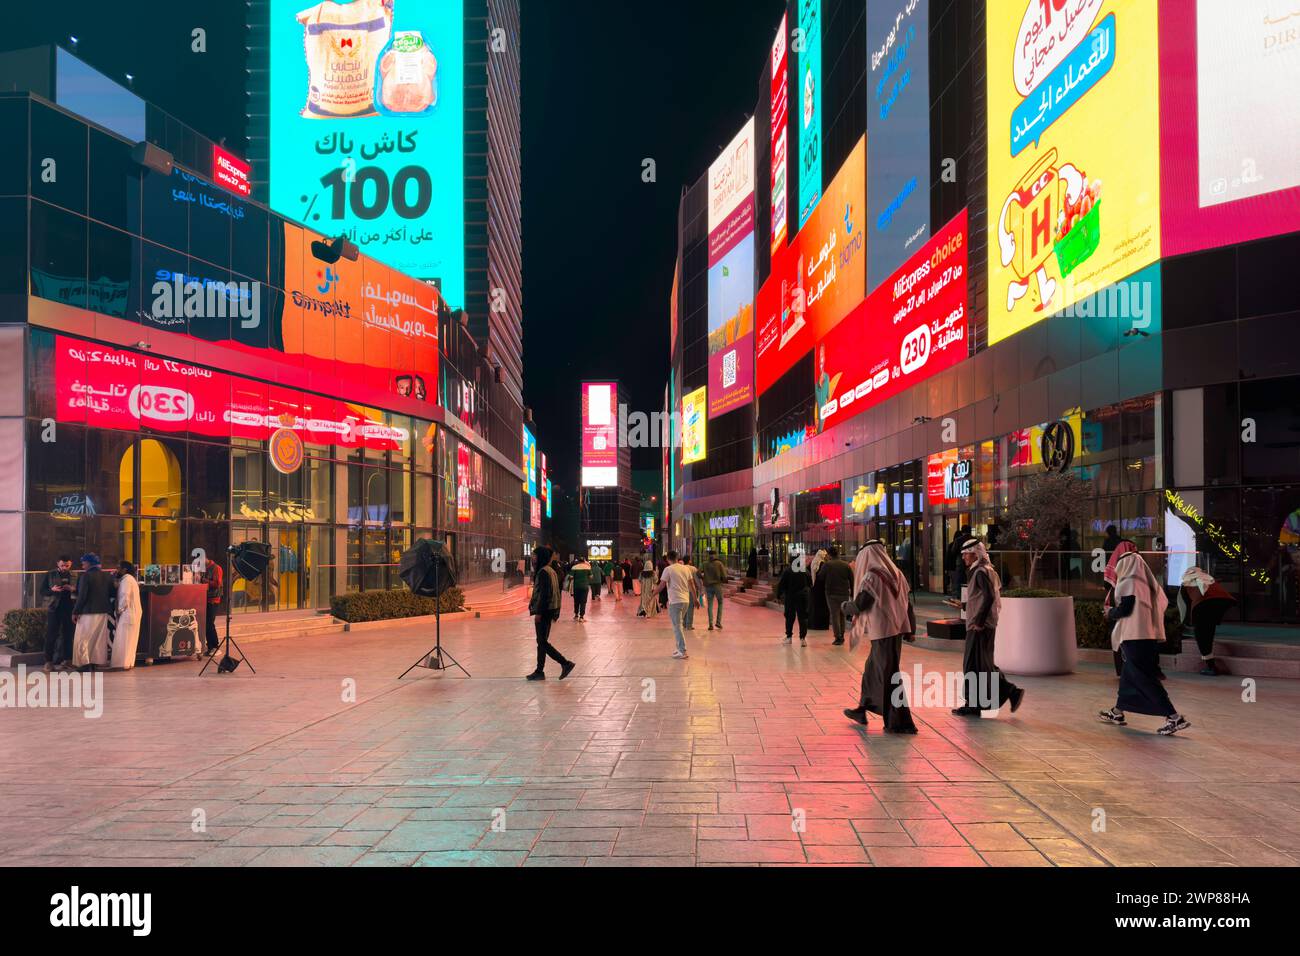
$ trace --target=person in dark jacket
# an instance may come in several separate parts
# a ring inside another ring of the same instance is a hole
[[[574,668],[574,662],[568,660],[549,643],[549,635],[552,625],[560,616],[561,579],[552,563],[553,552],[550,547],[540,546],[534,552],[533,592],[528,609],[534,620],[537,648],[537,665],[535,671],[526,676],[528,681],[540,681],[545,679],[544,667],[548,657],[561,665],[560,679],[565,679]]]
[[[72,558],[62,554],[57,560],[55,567],[46,573],[42,581],[40,590],[41,596],[48,599],[44,653],[44,671],[48,672],[68,661],[71,656],[74,627],[73,612],[75,589],[71,576]]]
[[[1112,524],[1107,526],[1102,544],[1103,549],[1108,560],[1121,541],[1117,527]]]
[[[759,562],[759,552],[751,547],[748,558],[746,573],[747,578],[756,580],[758,576]]]
[[[960,599],[962,586],[966,584],[967,578],[965,565],[962,556],[962,551],[967,542],[973,539],[970,525],[963,525],[954,537],[948,548],[947,556],[949,565],[951,569],[951,581],[954,597]]]
[[[103,570],[98,554],[88,553],[82,556],[83,573],[78,580],[73,613],[74,626],[73,665],[80,670],[107,667],[109,651],[109,618],[112,612],[116,586],[111,576]]]
[[[793,550],[790,555],[790,562],[782,572],[777,584],[775,595],[778,601],[783,601],[785,620],[785,631],[784,644],[792,644],[793,625],[797,617],[799,625],[799,635],[802,646],[806,646],[806,639],[808,628],[808,610],[812,583],[809,573],[803,569],[802,554]]]
[[[818,578],[825,581],[825,601],[829,614],[831,628],[834,634],[833,645],[843,645],[845,641],[845,619],[842,607],[843,603],[851,599],[854,591],[854,574],[852,565],[840,558],[838,548],[832,547],[827,550],[827,560],[819,567]]]
[[[963,546],[961,557],[969,573],[966,607],[966,633],[963,669],[965,676],[965,699],[963,705],[951,711],[956,716],[979,716],[984,710],[997,710],[1010,700],[1012,713],[1019,709],[1025,692],[1006,678],[995,664],[995,638],[1000,609],[1001,582],[982,543],[972,536]]]
[[[224,595],[224,573],[221,565],[207,557],[203,576],[207,589],[206,640],[208,655],[215,653],[220,643],[217,628],[217,620]]]

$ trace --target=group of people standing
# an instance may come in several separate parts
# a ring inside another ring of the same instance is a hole
[[[123,560],[113,573],[105,572],[98,554],[88,553],[81,557],[82,570],[74,586],[72,579],[72,559],[66,555],[60,556],[41,581],[40,592],[47,602],[47,611],[43,669],[47,673],[55,669],[86,671],[97,668],[128,669],[134,668],[141,621],[141,601],[135,565]]]

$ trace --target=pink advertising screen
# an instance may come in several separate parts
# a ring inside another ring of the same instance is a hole
[[[617,386],[613,383],[584,382],[582,388],[582,486],[612,486],[617,484],[618,447],[617,414]]]
[[[1165,257],[1300,230],[1300,94],[1297,90],[1297,69],[1300,64],[1300,7],[1292,0],[1159,0],[1162,215],[1162,250]]]

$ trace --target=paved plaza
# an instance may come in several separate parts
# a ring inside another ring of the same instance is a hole
[[[1296,865],[1300,851],[1300,681],[1260,680],[1255,703],[1243,702],[1240,678],[1172,674],[1166,686],[1194,726],[1174,739],[1155,736],[1156,719],[1134,718],[1126,729],[1104,726],[1093,715],[1113,702],[1116,681],[1110,668],[1087,664],[1070,677],[1017,679],[1028,691],[1022,710],[993,719],[954,719],[944,707],[915,708],[918,736],[885,736],[875,715],[865,732],[840,714],[854,702],[865,649],[832,648],[827,632],[815,632],[807,648],[782,646],[779,613],[728,604],[723,631],[708,633],[700,612],[685,661],[674,660],[668,618],[636,619],[633,601],[594,603],[585,626],[561,618],[553,642],[579,665],[566,682],[525,683],[535,652],[530,618],[446,620],[443,640],[473,674],[401,673],[432,641],[424,625],[248,644],[257,673],[199,679],[192,663],[106,674],[103,717],[92,721],[74,710],[0,710],[0,861],[24,865],[174,865],[537,866],[829,864],[900,866]],[[903,665],[945,672],[960,668],[959,654],[906,647]]]

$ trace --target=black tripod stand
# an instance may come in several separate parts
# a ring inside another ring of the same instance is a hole
[[[439,561],[433,563],[433,593],[435,597],[435,646],[407,669],[398,679],[402,679],[412,670],[418,667],[441,671],[450,669],[447,662],[452,666],[459,668],[468,677],[473,676],[448,652],[444,651],[441,644],[440,622],[441,594],[439,578]]]
[[[226,601],[225,622],[225,636],[217,650],[212,652],[205,663],[198,676],[202,677],[210,665],[219,657],[221,658],[217,668],[217,673],[224,673],[233,672],[240,663],[247,663],[250,671],[255,674],[255,670],[232,637],[230,633],[232,605],[229,593],[225,597]],[[229,582],[231,578],[231,559],[228,551],[226,562],[226,570],[225,581]],[[233,659],[229,653],[232,645],[239,657]]]

